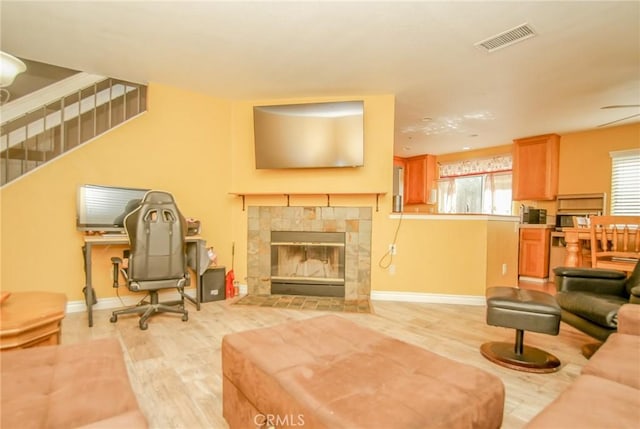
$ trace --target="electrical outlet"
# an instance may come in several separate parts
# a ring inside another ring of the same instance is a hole
[[[507,271],[507,265],[508,264],[504,263],[502,265],[502,275],[506,275]]]
[[[396,255],[397,249],[395,244],[389,244],[389,248],[388,249],[391,255]]]
[[[394,275],[396,272],[396,266],[392,264],[389,267],[389,273],[390,275]]]

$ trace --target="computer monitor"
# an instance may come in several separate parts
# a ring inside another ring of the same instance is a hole
[[[124,219],[126,215],[138,206],[148,189],[117,187],[85,184],[80,186],[77,193],[77,229],[81,231],[106,232],[124,232]]]

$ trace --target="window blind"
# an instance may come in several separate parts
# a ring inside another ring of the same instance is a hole
[[[611,207],[611,214],[616,215],[640,215],[640,149],[631,149],[633,150],[614,151],[610,153],[612,164]]]

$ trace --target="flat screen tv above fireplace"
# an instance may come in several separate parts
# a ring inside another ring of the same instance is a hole
[[[321,168],[346,167],[359,167],[364,165],[364,101],[332,102],[258,106],[253,107],[255,159],[256,169]]]

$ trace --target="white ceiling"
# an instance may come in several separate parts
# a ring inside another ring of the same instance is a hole
[[[228,99],[253,99],[382,94],[396,95],[394,154],[404,156],[426,153],[440,154],[510,143],[515,138],[554,132],[559,134],[588,129],[640,113],[640,107],[600,109],[609,105],[640,105],[640,1],[430,2],[377,1],[329,2],[216,1],[126,2],[33,2],[1,0],[1,49],[19,57],[137,82],[157,82]],[[527,22],[538,35],[490,54],[473,44]],[[614,125],[640,120],[639,115]]]

